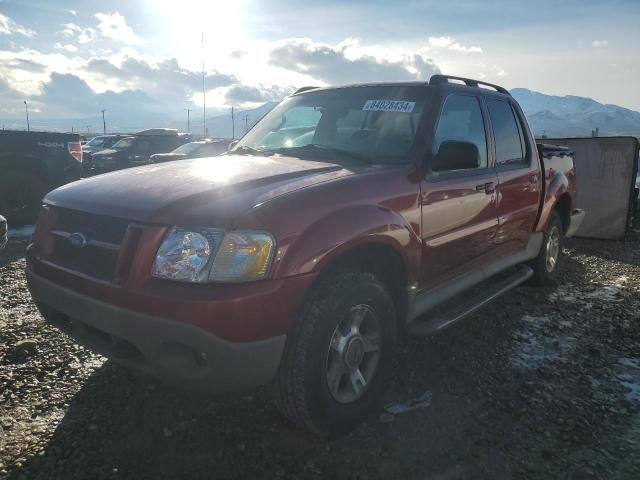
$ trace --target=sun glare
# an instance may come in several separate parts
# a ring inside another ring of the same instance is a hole
[[[204,36],[205,59],[214,59],[223,55],[227,56],[244,37],[244,0],[151,0],[155,10],[165,18],[171,31],[167,39],[179,57],[193,64],[202,58],[202,40]]]

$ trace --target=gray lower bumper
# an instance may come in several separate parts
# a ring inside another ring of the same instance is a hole
[[[5,246],[8,241],[8,227],[6,219],[2,216],[0,214],[0,251]]]
[[[277,372],[286,337],[281,336],[257,342],[241,343],[229,342],[191,325],[138,313],[95,300],[57,285],[28,271],[27,276],[30,291],[48,322],[59,328],[82,344],[122,364],[172,383],[202,390],[217,392],[242,390],[264,385],[274,378]]]
[[[572,237],[577,231],[581,225],[585,217],[586,213],[584,210],[578,209],[574,209],[571,214],[570,223],[569,227],[565,233],[565,237]]]

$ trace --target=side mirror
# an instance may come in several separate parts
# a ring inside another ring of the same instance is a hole
[[[440,145],[437,155],[433,159],[431,170],[435,172],[474,169],[478,168],[480,165],[479,151],[476,145],[470,142],[447,140]]]
[[[239,140],[235,140],[231,142],[230,142],[227,148],[227,152],[231,152],[236,145],[238,144]]]

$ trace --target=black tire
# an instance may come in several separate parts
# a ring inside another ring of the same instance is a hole
[[[43,183],[31,172],[12,169],[4,172],[0,176],[0,211],[7,219],[10,225],[21,225],[35,223],[41,205],[41,201],[47,191]]]
[[[393,300],[385,288],[371,273],[348,272],[327,276],[314,288],[288,338],[278,374],[271,386],[273,402],[281,413],[292,422],[315,433],[326,434],[345,433],[366,417],[373,408],[377,407],[387,386],[393,363],[397,333],[396,314]],[[339,354],[333,345],[338,328],[355,309],[366,311],[365,315],[372,315],[368,321],[381,327],[378,338],[379,352],[365,353],[358,370],[366,371],[365,361],[371,361],[367,354],[378,355],[372,375],[361,392],[357,393],[350,373],[334,385],[340,385],[344,379],[343,391],[353,388],[353,395],[361,395],[350,402],[339,402],[329,388],[329,361],[349,357],[348,353],[356,349],[345,346],[343,355]]]
[[[546,286],[552,284],[556,274],[559,261],[562,255],[562,246],[564,233],[562,221],[558,213],[554,211],[550,221],[544,233],[543,244],[537,257],[528,264],[534,269],[534,274],[531,279],[530,283],[537,286]],[[555,260],[551,263],[550,258],[555,256]],[[557,253],[554,252],[557,248]]]

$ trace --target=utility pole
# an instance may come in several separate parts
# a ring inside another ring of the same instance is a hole
[[[27,130],[29,133],[30,129],[29,116],[28,108],[28,104],[26,100],[24,101],[26,117]]]
[[[205,60],[204,37],[204,33],[201,34],[202,52],[202,79],[203,101],[203,132],[204,138],[207,138],[206,117],[206,99],[205,76]]]
[[[241,118],[243,118],[245,125],[245,134],[247,133],[249,128],[248,127],[248,120],[249,118],[247,114],[246,114]]]
[[[187,108],[183,109],[186,110],[187,114],[187,133],[190,133],[190,115],[191,109]]]
[[[105,112],[106,110],[103,109],[101,110],[103,122],[103,134],[106,135],[106,129]]]
[[[87,134],[91,133],[90,132],[90,128],[87,124],[86,128],[87,130]]]
[[[234,107],[231,107],[231,111],[232,127],[232,141],[235,140],[235,122],[234,111]]]

